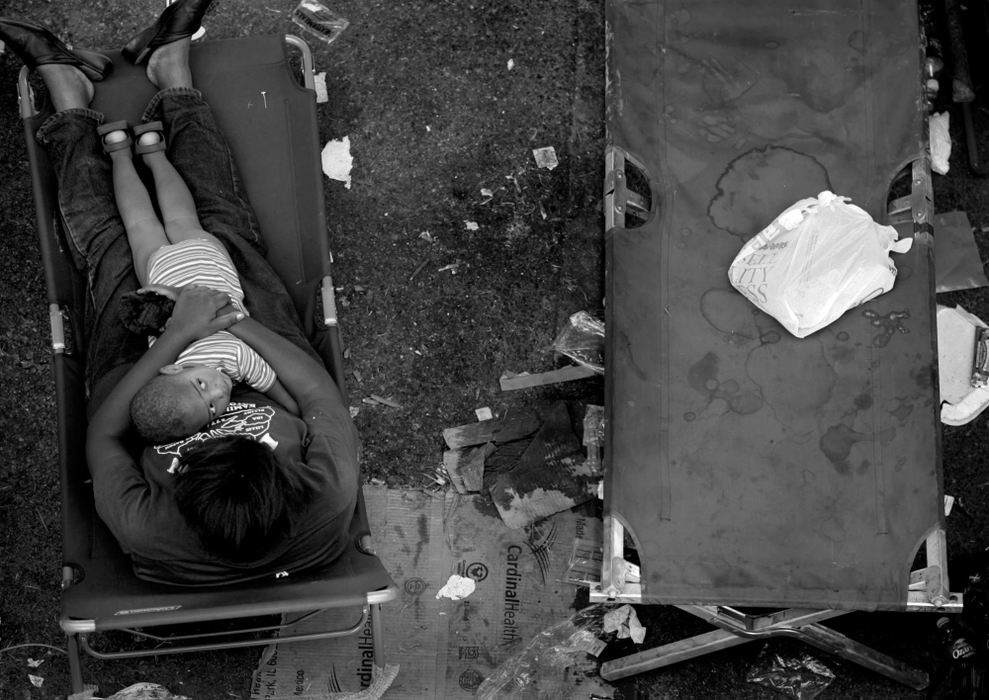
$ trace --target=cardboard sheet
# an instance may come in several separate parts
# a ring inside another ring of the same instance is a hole
[[[570,617],[577,587],[563,582],[575,538],[600,538],[600,520],[564,511],[524,531],[507,528],[493,507],[484,505],[483,499],[451,493],[432,497],[421,492],[365,487],[365,494],[376,551],[399,587],[399,599],[382,607],[386,663],[400,665],[399,673],[383,697],[390,699],[470,699],[482,681],[541,631]],[[358,635],[339,639],[279,645],[263,656],[256,673],[251,698],[256,700],[357,691],[371,682],[371,637],[369,629]],[[583,678],[578,692],[563,667],[553,678],[547,675],[534,680],[532,697],[587,697],[593,683]],[[460,601],[436,596],[454,573],[475,580],[475,591]]]

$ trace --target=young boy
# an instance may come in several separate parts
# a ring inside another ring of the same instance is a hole
[[[117,206],[124,224],[137,277],[143,288],[174,296],[174,289],[195,284],[226,293],[236,311],[245,315],[244,296],[235,266],[221,241],[202,229],[190,190],[166,156],[161,122],[149,122],[130,129],[126,122],[116,122],[99,127],[105,150],[112,160],[113,183]],[[295,404],[267,362],[249,346],[228,331],[219,331],[188,346],[173,364],[167,365],[132,398],[130,416],[139,434],[151,444],[164,444],[192,435],[225,411],[234,382],[245,382],[295,412]],[[162,220],[156,214],[149,194],[139,177],[131,154],[132,145],[152,174]]]

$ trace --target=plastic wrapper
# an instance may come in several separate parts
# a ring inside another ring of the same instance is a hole
[[[587,367],[600,374],[604,374],[603,346],[604,348],[605,329],[603,323],[585,311],[579,311],[570,316],[567,325],[559,333],[553,344],[553,349],[578,363]]]
[[[548,628],[539,634],[521,651],[504,662],[480,684],[475,695],[481,700],[503,700],[532,697],[531,691],[541,678],[555,677],[564,669],[586,658],[587,653],[596,658],[603,650],[606,644],[599,639],[603,629],[603,617],[609,608],[602,604],[595,604],[578,611],[567,620]]]
[[[833,673],[824,663],[807,653],[803,653],[798,656],[785,656],[771,649],[767,643],[760,652],[754,665],[746,675],[746,681],[770,688],[797,700],[812,700],[825,690],[833,681],[835,677]]]
[[[298,26],[327,45],[335,41],[349,25],[349,21],[315,0],[301,0],[292,13],[292,21]]]
[[[794,336],[803,338],[835,321],[847,310],[866,302],[892,289],[897,271],[889,252],[905,253],[911,248],[912,239],[897,240],[898,235],[894,227],[877,224],[863,209],[848,203],[848,198],[824,191],[818,197],[800,200],[778,216],[773,222],[745,244],[729,268],[729,277],[732,285],[758,307],[775,318]]]

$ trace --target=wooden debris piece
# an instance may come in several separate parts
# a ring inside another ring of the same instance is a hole
[[[395,408],[402,408],[401,404],[396,401],[392,399],[380,396],[375,394],[371,394],[369,398],[373,400],[374,402],[385,405]]]
[[[451,482],[458,492],[464,494],[468,493],[461,470],[461,464],[464,452],[458,450],[448,450],[443,453],[443,467]]]
[[[519,528],[563,510],[567,510],[594,497],[600,477],[589,469],[585,462],[581,445],[573,431],[568,410],[564,402],[555,402],[549,409],[540,411],[544,423],[520,457],[518,466],[512,470],[500,473],[490,480],[489,491],[504,522],[511,528]]]
[[[594,370],[583,365],[573,365],[553,370],[535,374],[524,374],[514,375],[506,373],[500,379],[500,386],[503,391],[509,391],[566,382],[586,378],[597,374]]]
[[[484,463],[486,458],[496,449],[493,443],[489,442],[482,445],[465,449],[460,462],[460,472],[465,487],[468,492],[480,492],[483,486]]]
[[[491,442],[497,443],[508,442],[521,439],[534,433],[540,428],[540,421],[535,412],[527,411],[517,417],[498,419],[468,424],[443,430],[443,437],[449,448],[456,449]]]

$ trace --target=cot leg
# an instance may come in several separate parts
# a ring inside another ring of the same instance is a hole
[[[369,606],[369,613],[371,617],[371,621],[373,641],[374,664],[381,668],[385,668],[385,655],[383,639],[382,623],[380,613],[380,604],[373,604]]]
[[[927,687],[929,681],[928,674],[852,639],[834,630],[818,624],[812,624],[797,629],[794,636],[821,650],[840,657],[871,670],[914,689],[921,690]]]
[[[727,631],[719,629],[643,651],[628,655],[624,657],[603,663],[600,670],[601,677],[609,682],[648,671],[664,667],[743,644],[752,640]]]
[[[69,662],[71,687],[73,693],[79,693],[84,690],[84,686],[82,674],[82,663],[78,638],[74,633],[67,636],[67,649]]]

